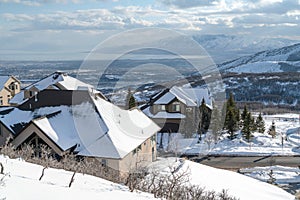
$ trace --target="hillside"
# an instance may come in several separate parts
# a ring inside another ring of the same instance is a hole
[[[267,38],[253,37],[238,35],[227,35],[222,34],[218,35],[194,35],[193,38],[196,41],[209,53],[217,64],[244,56],[254,54],[258,52],[263,51],[279,48],[297,43],[297,41],[279,38]]]
[[[29,163],[16,159],[9,159],[0,155],[0,161],[4,167],[4,175],[0,175],[0,199],[11,200],[16,200],[20,199],[29,200],[38,200],[42,199],[44,200],[74,199],[72,200],[81,199],[121,199],[135,200],[146,199],[154,199],[152,194],[137,192],[130,192],[128,188],[125,186],[108,181],[103,179],[88,175],[76,174],[74,182],[70,188],[68,186],[73,173],[69,171],[54,169],[49,168],[45,170],[45,174],[42,180],[39,181],[43,168],[42,166]]]
[[[23,200],[56,199],[56,200],[63,199],[117,199],[154,199],[152,194],[140,192],[130,192],[127,187],[107,181],[103,179],[88,175],[76,174],[74,182],[70,188],[68,186],[72,172],[50,168],[45,170],[45,174],[42,180],[38,182],[38,179],[41,174],[43,167],[16,159],[9,159],[0,155],[0,161],[4,167],[4,175],[0,175],[0,199],[12,200],[25,199]],[[152,168],[156,168],[163,174],[170,173],[170,166],[176,166],[178,171],[174,173],[180,173],[182,170],[189,171],[191,178],[190,184],[198,185],[206,190],[214,190],[219,193],[222,189],[227,189],[229,194],[244,200],[261,199],[284,200],[294,199],[292,195],[277,187],[245,176],[237,173],[224,170],[217,169],[189,161],[180,160],[173,158],[161,159],[157,162],[153,163]],[[241,187],[241,183],[246,187]]]
[[[242,57],[235,60],[223,63],[218,66],[220,70],[224,72],[247,73],[263,73],[286,72],[300,72],[300,43],[272,50],[264,51],[254,54],[254,55]]]

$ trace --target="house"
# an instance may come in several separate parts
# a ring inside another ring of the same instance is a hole
[[[160,128],[139,109],[123,110],[101,97],[97,91],[83,90],[59,90],[47,89],[40,91],[17,107],[13,107],[0,110],[0,145],[3,145],[7,137],[12,136],[12,144],[17,148],[25,144],[32,144],[37,154],[39,152],[39,148],[41,144],[48,146],[52,151],[55,156],[60,157],[66,152],[72,152],[80,156],[82,156],[100,163],[108,168],[118,172],[120,176],[124,176],[133,168],[146,165],[156,159],[156,133]]]
[[[0,106],[9,106],[10,104],[9,102],[11,98],[12,98],[17,94],[19,93],[21,88],[21,84],[19,80],[13,76],[0,76]]]
[[[53,72],[55,73],[49,75],[38,81],[24,88],[10,100],[10,104],[14,106],[17,106],[22,104],[35,95],[44,90],[68,90],[72,91],[77,90],[91,90],[89,91],[95,90],[94,93],[96,93],[101,96],[101,98],[107,99],[106,98],[102,93],[98,91],[91,85],[83,82],[79,80],[68,75],[67,73],[63,72]]]
[[[160,132],[165,133],[175,133],[179,132],[184,134],[187,137],[193,136],[191,135],[197,131],[199,120],[199,109],[203,99],[207,108],[212,109],[212,101],[211,97],[207,88],[200,88],[182,87],[174,86],[171,88],[166,89],[151,97],[149,102],[145,105],[141,107],[142,111],[161,127]]]

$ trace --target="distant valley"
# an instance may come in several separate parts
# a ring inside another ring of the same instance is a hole
[[[300,110],[300,43],[295,44],[295,41],[285,40],[282,39],[277,41],[271,40],[256,41],[246,40],[240,37],[220,35],[214,36],[207,35],[194,37],[208,52],[216,52],[211,56],[217,58],[217,60],[225,60],[220,57],[221,53],[230,54],[227,58],[234,58],[235,52],[246,55],[217,65],[221,73],[223,82],[226,89],[226,93],[233,92],[237,101],[245,102],[249,102],[263,106],[274,106],[292,109]],[[138,60],[128,59],[114,61],[101,77],[95,68],[77,73],[82,61],[0,61],[0,74],[4,75],[11,74],[16,76],[26,85],[45,76],[55,71],[65,71],[70,75],[75,77],[79,74],[82,80],[96,86],[106,95],[110,96],[115,103],[122,104],[124,97],[122,90],[127,90],[128,86],[137,91],[136,98],[140,101],[144,101],[151,95],[157,92],[166,85],[179,84],[181,79],[188,80],[195,87],[206,85],[200,75],[194,75],[198,73],[189,63],[182,59],[141,59],[140,56]],[[163,74],[160,68],[154,68],[158,65],[170,66],[182,76],[175,76]],[[131,69],[150,63],[149,69],[138,71],[130,71]],[[103,67],[100,61],[93,64],[97,67]],[[249,54],[257,49],[259,50],[264,48],[268,50],[257,52]],[[131,72],[131,76],[124,78],[123,75],[129,72]],[[117,84],[123,81],[121,85]]]

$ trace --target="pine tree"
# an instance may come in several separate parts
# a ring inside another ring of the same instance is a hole
[[[210,123],[210,113],[209,109],[206,105],[204,98],[203,98],[201,103],[199,113],[200,111],[200,121],[198,126],[199,140],[203,139],[202,138],[202,134],[208,130]]]
[[[240,112],[238,108],[236,108],[236,117],[237,125],[241,124],[240,123]]]
[[[239,113],[238,109],[236,107],[233,95],[231,92],[228,100],[226,104],[226,114],[225,119],[224,128],[228,130],[228,132],[230,135],[230,139],[233,139],[234,137],[234,132],[237,130],[238,126],[238,122],[239,116],[236,116],[240,114]]]
[[[129,99],[129,107],[128,108],[130,109],[136,107],[136,102],[134,97],[131,93],[131,95]]]
[[[241,115],[241,120],[243,120],[244,121],[247,115],[248,111],[246,106],[245,104],[243,111]]]
[[[227,116],[227,127],[226,127],[230,135],[230,139],[234,139],[234,132],[236,131],[236,127],[235,129],[237,123],[235,113],[233,109],[234,108],[228,108],[227,114],[226,118]]]
[[[260,113],[256,120],[256,126],[259,133],[264,133],[265,131],[265,123],[262,117],[261,113]]]
[[[250,141],[252,137],[252,120],[253,122],[252,118],[253,119],[250,112],[248,112],[243,122],[243,126],[242,131],[243,135],[248,142],[250,142]]]
[[[132,93],[130,88],[128,88],[128,90],[126,98],[125,107],[126,109],[130,109],[136,106],[136,102],[134,97]]]
[[[252,117],[251,113],[250,116],[250,128],[251,132],[255,132],[257,129],[257,128],[254,117]]]

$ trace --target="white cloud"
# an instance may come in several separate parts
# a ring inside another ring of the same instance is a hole
[[[0,0],[0,3],[7,3],[22,4],[28,6],[40,6],[44,4],[48,4],[52,3],[59,4],[76,3],[84,2],[81,0]]]
[[[12,3],[21,4],[29,6],[39,6],[42,4],[38,1],[22,0],[0,0],[0,3]]]

